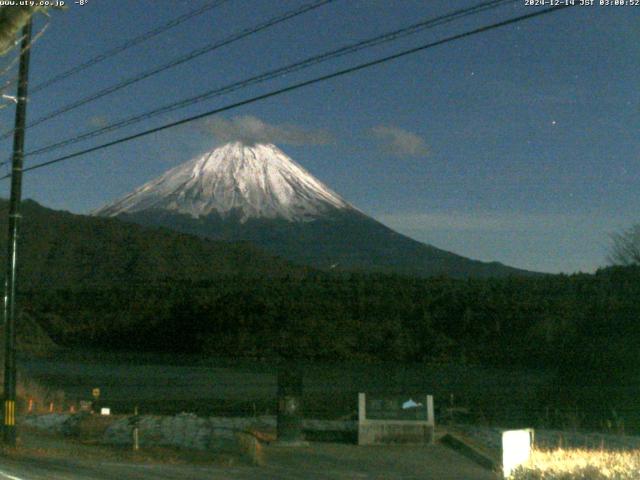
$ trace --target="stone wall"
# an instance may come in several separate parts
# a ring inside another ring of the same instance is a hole
[[[276,424],[276,416],[244,417],[213,417],[203,418],[187,412],[174,416],[160,416],[144,415],[136,417],[120,416],[100,417],[96,415],[80,414],[62,414],[34,415],[23,417],[21,424],[55,433],[78,436],[84,431],[83,424],[100,418],[100,424],[108,423],[101,434],[102,443],[113,445],[131,445],[134,427],[137,423],[140,446],[167,446],[200,450],[219,449],[234,445],[238,433],[256,431],[264,431],[275,432]],[[357,421],[337,421],[305,419],[302,426],[305,431],[320,432],[355,433],[357,429]]]

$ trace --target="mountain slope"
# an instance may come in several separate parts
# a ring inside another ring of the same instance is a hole
[[[73,287],[94,285],[119,286],[131,284],[187,280],[191,281],[208,280],[220,275],[259,276],[278,276],[302,274],[305,270],[292,265],[288,262],[271,256],[248,244],[231,244],[198,238],[164,229],[152,229],[107,218],[100,218],[78,215],[47,209],[32,201],[24,201],[22,207],[22,219],[18,257],[20,290],[26,290],[38,287]],[[0,201],[0,232],[6,232],[7,201]],[[4,266],[6,251],[6,235],[0,236],[0,260]]]
[[[241,223],[237,217],[223,217],[213,214],[195,219],[189,216],[161,210],[148,210],[142,212],[118,215],[119,219],[148,226],[164,226],[179,231],[208,238],[230,241],[247,241],[297,264],[306,265],[325,270],[342,270],[404,274],[415,276],[448,275],[454,277],[498,277],[510,275],[531,275],[532,273],[506,266],[496,262],[482,262],[469,259],[419,242],[396,232],[365,215],[353,211],[333,212],[313,221],[305,222],[290,222],[279,219],[250,219]]]
[[[362,213],[312,176],[274,145],[244,145],[237,142],[225,145],[181,165],[152,180],[121,199],[96,211],[94,215],[115,217],[144,225],[161,226],[208,238],[230,241],[248,241],[294,262],[319,268],[397,273],[421,276],[448,275],[459,277],[479,277],[532,274],[500,264],[475,261],[416,241],[394,231]]]

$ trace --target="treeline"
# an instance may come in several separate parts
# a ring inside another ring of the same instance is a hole
[[[333,275],[316,273],[301,277],[245,277],[224,276],[205,282],[182,282],[23,292],[23,307],[61,346],[90,345],[104,349],[196,353],[230,356],[390,360],[413,361],[449,361],[548,368],[566,360],[588,368],[620,366],[638,360],[640,304],[640,268],[610,268],[592,275],[552,276],[477,280],[417,279],[397,276],[355,274]]]
[[[535,395],[536,408],[546,408],[548,418],[557,418],[555,426],[566,427],[566,412],[583,412],[582,422],[600,428],[607,419],[625,420],[627,426],[640,431],[640,415],[636,410],[640,384],[640,267],[615,267],[592,274],[473,280],[454,280],[447,278],[418,279],[385,275],[309,273],[305,275],[275,277],[223,276],[202,282],[181,281],[130,285],[23,291],[20,300],[23,316],[38,324],[58,345],[102,350],[194,354],[211,356],[346,361],[446,362],[505,367],[539,368],[553,373],[554,381]],[[553,417],[553,409],[564,412]]]

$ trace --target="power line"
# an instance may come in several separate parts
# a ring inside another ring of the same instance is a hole
[[[238,102],[237,102],[177,121],[157,127],[96,146],[66,155],[25,168],[24,172],[38,169],[126,142],[216,114],[296,90],[308,86],[352,73],[391,61],[457,40],[523,21],[567,8],[572,5],[563,5],[556,7],[552,7],[482,27],[403,51],[371,61],[363,63],[309,80],[304,81]],[[11,175],[4,175],[0,180],[8,179]]]
[[[191,61],[201,56],[283,22],[318,8],[336,0],[318,0],[307,4],[261,23],[256,26],[245,29],[222,40],[198,49],[194,50],[163,65],[144,72],[101,90],[93,94],[64,106],[29,123],[26,128],[31,128],[94,101],[148,78],[187,62]],[[12,133],[11,129],[0,136],[0,140],[8,138]]]
[[[14,59],[10,61],[8,65],[4,67],[0,73],[0,77],[1,77],[10,72],[16,64],[20,61],[25,49],[31,49],[34,44],[43,36],[49,26],[49,22],[48,19],[44,26],[31,38],[29,42],[18,54]],[[4,93],[7,89],[19,80],[19,75],[17,75],[12,78],[1,85],[0,86],[0,98],[17,103],[18,99],[17,97],[9,96]],[[7,103],[0,103],[0,110],[6,107]],[[10,163],[8,162],[1,162],[0,166],[5,163]]]
[[[150,111],[124,119],[106,126],[27,152],[26,156],[38,155],[54,150],[137,123],[155,116],[189,106],[211,98],[225,94],[259,83],[304,69],[314,65],[368,48],[402,38],[426,29],[445,24],[486,10],[493,9],[507,3],[513,3],[518,0],[493,0],[463,9],[458,10],[442,16],[421,21],[412,25],[364,40],[327,52],[307,58],[299,62],[275,69],[253,77],[210,90],[199,95],[168,104]]]
[[[150,31],[126,41],[122,44],[92,58],[35,86],[32,90],[32,94],[72,76],[81,71],[86,69],[150,39],[163,33],[183,23],[188,20],[220,6],[230,0],[214,0],[208,2],[199,8],[186,13]]]

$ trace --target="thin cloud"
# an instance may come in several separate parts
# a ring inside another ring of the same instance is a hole
[[[606,232],[618,229],[622,225],[629,224],[629,219],[624,216],[564,213],[532,213],[480,211],[468,212],[461,212],[457,211],[442,212],[415,213],[409,212],[382,214],[375,218],[394,227],[417,231],[443,230],[459,232],[542,232],[576,230],[584,230],[586,225],[591,228]]]
[[[215,117],[205,122],[205,128],[208,133],[212,133],[219,141],[225,143],[239,141],[249,145],[260,143],[284,144],[296,146],[311,145],[323,145],[333,142],[333,136],[325,130],[319,129],[307,129],[293,124],[269,124],[254,116],[238,116],[230,119]]]
[[[371,129],[371,133],[379,142],[381,147],[386,153],[398,156],[423,156],[428,154],[428,148],[424,139],[416,134],[400,128],[392,126],[379,125]]]
[[[378,220],[396,230],[413,238],[467,257],[485,261],[499,261],[508,265],[537,271],[570,273],[579,271],[590,272],[608,264],[607,255],[611,247],[609,232],[621,230],[635,221],[633,214],[612,215],[602,212],[559,213],[550,212],[478,211],[393,212],[373,216]]]

